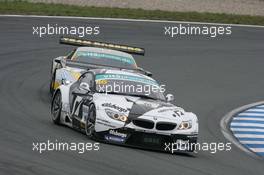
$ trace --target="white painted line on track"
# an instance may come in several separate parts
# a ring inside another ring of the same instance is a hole
[[[256,109],[249,109],[245,111],[252,112],[263,112],[264,114],[264,109],[260,109],[254,108]]]
[[[264,152],[264,148],[250,148],[251,151],[252,149],[252,151],[257,153],[262,152]]]
[[[264,127],[264,124],[252,123],[233,123],[232,121],[231,126],[231,127],[234,126],[251,126],[260,127]]]
[[[177,21],[159,20],[154,20],[140,19],[136,19],[118,18],[108,18],[92,17],[88,17],[62,16],[49,16],[31,15],[8,15],[2,14],[0,17],[13,17],[32,18],[48,18],[67,19],[80,19],[93,20],[97,20],[114,21],[118,21],[137,22],[142,22],[161,23],[172,23],[191,24],[201,24],[212,25],[216,25],[242,27],[260,28],[264,28],[264,26],[257,25],[253,25],[235,24],[230,24],[218,23],[200,22],[195,22],[181,21]]]
[[[246,118],[238,117],[234,117],[233,120],[240,120],[244,121],[242,120],[249,121],[264,121],[264,117],[262,118]]]
[[[264,112],[263,114],[257,113],[252,113],[254,112],[250,113],[245,113],[241,112],[243,113],[238,114],[238,116],[263,116],[264,118]]]
[[[238,138],[264,138],[264,135],[252,134],[233,134]]]
[[[246,144],[264,144],[264,141],[240,141],[241,143]]]
[[[243,131],[256,132],[264,132],[264,129],[260,129],[250,128],[229,128],[233,131]]]

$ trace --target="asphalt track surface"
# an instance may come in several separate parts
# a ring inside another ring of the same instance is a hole
[[[68,128],[54,125],[50,118],[50,97],[48,91],[51,59],[71,50],[71,46],[63,46],[58,44],[58,36],[40,38],[32,35],[32,26],[45,25],[49,23],[63,25],[99,25],[101,29],[101,35],[93,38],[107,41],[137,45],[146,48],[146,57],[136,57],[139,65],[153,72],[155,78],[166,85],[167,91],[176,95],[176,104],[194,112],[199,116],[200,129],[199,142],[227,142],[221,132],[219,125],[222,116],[234,108],[245,104],[263,100],[264,93],[263,89],[264,85],[263,77],[264,73],[263,65],[264,45],[264,28],[233,27],[232,35],[214,39],[201,36],[192,37],[168,38],[163,35],[163,23],[129,22],[94,20],[29,18],[0,17],[0,110],[1,114],[0,131],[0,174],[64,174],[113,174],[118,175],[152,174],[217,175],[229,174],[233,175],[264,174],[263,161],[251,157],[233,145],[232,151],[213,154],[207,151],[201,151],[197,156],[174,155],[163,153],[104,144],[100,144],[100,151],[94,151],[81,154],[72,151],[56,152],[45,152],[41,154],[32,150],[32,142],[50,141],[73,142],[92,142],[82,134]]]

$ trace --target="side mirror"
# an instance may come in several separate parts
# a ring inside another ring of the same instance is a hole
[[[61,81],[62,84],[67,85],[71,83],[72,82],[63,78]]]
[[[90,92],[90,88],[89,84],[85,82],[81,82],[80,85],[80,87],[78,87],[82,90],[86,90],[84,91]]]
[[[174,100],[174,95],[170,94],[167,94],[166,97],[167,102],[175,101]]]
[[[147,71],[140,67],[138,67],[138,70],[142,71],[144,74],[150,77],[152,77],[153,74],[151,72]]]
[[[153,74],[151,72],[147,71],[146,70],[145,74],[150,77],[152,77]]]
[[[59,64],[61,64],[61,60],[55,59],[54,61]]]

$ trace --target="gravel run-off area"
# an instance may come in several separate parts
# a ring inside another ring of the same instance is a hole
[[[68,4],[84,6],[108,7],[131,8],[139,8],[149,10],[179,11],[186,12],[192,11],[201,12],[223,13],[230,14],[254,15],[264,16],[264,0],[28,0],[31,2],[57,3],[64,4]]]

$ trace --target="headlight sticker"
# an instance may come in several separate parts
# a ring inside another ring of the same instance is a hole
[[[183,130],[190,129],[192,126],[192,121],[190,120],[188,121],[184,121],[180,124],[178,128],[179,130]]]
[[[110,109],[106,108],[105,111],[108,116],[113,119],[118,121],[125,122],[128,120],[128,117],[125,115],[121,113],[114,111]]]

